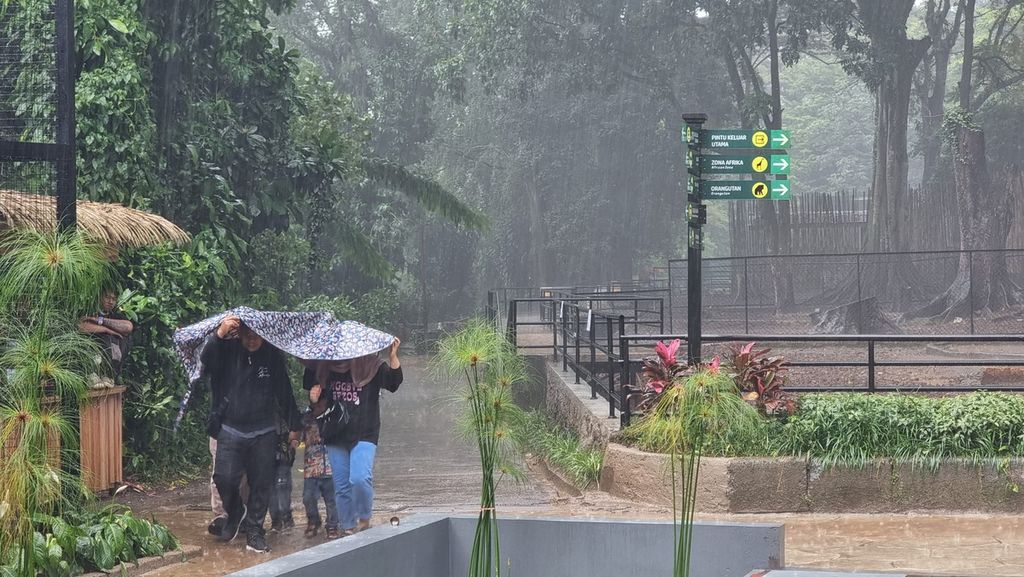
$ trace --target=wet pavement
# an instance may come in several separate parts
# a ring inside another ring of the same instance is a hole
[[[699,518],[760,522],[783,522],[786,526],[786,565],[838,570],[897,571],[924,574],[1024,576],[1024,519],[1011,516],[960,515],[714,515]],[[375,471],[375,524],[385,523],[392,515],[401,517],[419,512],[476,514],[479,491],[478,457],[472,447],[455,436],[452,393],[428,374],[423,358],[403,359],[406,381],[396,395],[385,392],[382,398],[382,430]],[[124,500],[136,510],[165,522],[184,543],[202,546],[207,555],[186,564],[164,568],[149,575],[219,576],[324,542],[323,535],[309,541],[302,536],[305,520],[301,505],[301,457],[296,466],[293,506],[297,528],[281,533],[269,533],[268,540],[274,552],[264,555],[246,552],[243,540],[223,545],[205,532],[210,517],[208,487],[202,480],[152,496],[132,495]],[[505,485],[499,494],[499,508],[505,514],[610,518],[670,519],[670,509],[626,502],[595,491],[579,496],[563,491],[538,468],[531,468],[527,482],[521,486]]]

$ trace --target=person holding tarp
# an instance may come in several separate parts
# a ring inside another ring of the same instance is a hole
[[[304,386],[310,393],[310,402],[318,419],[332,469],[338,510],[343,536],[369,528],[374,495],[372,474],[381,425],[379,399],[382,388],[395,393],[404,379],[398,354],[400,340],[395,338],[388,349],[388,358],[386,362],[375,354],[340,362],[321,362],[304,372]]]
[[[239,532],[246,533],[246,549],[257,552],[269,552],[263,527],[275,478],[279,415],[284,416],[292,433],[291,440],[297,444],[302,427],[301,420],[292,391],[283,355],[235,316],[227,316],[208,339],[202,353],[201,363],[217,377],[210,380],[221,384],[218,390],[213,390],[213,404],[208,431],[217,441],[214,480],[227,514],[227,520],[220,536],[222,540],[232,541]],[[248,500],[243,504],[239,486],[244,473],[251,489]]]
[[[338,321],[328,312],[264,312],[245,307],[239,307],[176,331],[174,337],[175,345],[189,379],[189,386],[182,400],[174,426],[177,430],[193,395],[195,386],[203,373],[211,373],[211,387],[225,380],[225,364],[219,355],[220,347],[227,343],[235,355],[257,354],[242,345],[242,337],[252,345],[258,339],[261,345],[254,350],[280,351],[294,356],[308,366],[321,365],[326,367],[369,356],[376,358],[378,353],[392,347],[391,362],[387,370],[392,373],[400,368],[397,358],[397,339],[393,336],[352,321]],[[247,364],[237,362],[245,356],[229,356],[237,369],[229,374],[241,374],[249,370]],[[290,421],[297,412],[293,413],[294,401],[286,410],[290,431],[298,431],[302,423]],[[279,366],[276,361],[272,373],[276,375],[283,371],[283,358]],[[224,534],[229,535],[234,528],[232,523],[225,527]],[[214,390],[214,399],[221,399],[223,395]],[[221,463],[220,450],[218,446],[216,462]],[[207,349],[211,343],[216,345],[208,355]],[[397,384],[392,380],[388,386],[397,389]],[[356,368],[356,375],[362,375],[361,368]],[[263,515],[258,518],[262,527]],[[398,371],[398,383],[401,375]]]

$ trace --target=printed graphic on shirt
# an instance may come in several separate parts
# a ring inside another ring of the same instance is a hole
[[[335,400],[353,404],[358,406],[360,403],[359,392],[360,394],[360,389],[350,382],[341,382],[335,381],[333,384],[333,394]]]
[[[260,366],[257,371],[257,378],[269,378],[271,374],[270,368],[266,366]]]

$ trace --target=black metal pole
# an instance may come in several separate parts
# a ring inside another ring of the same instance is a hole
[[[610,316],[606,318],[607,346],[606,352],[608,367],[608,389],[609,411],[609,417],[614,418],[615,414],[614,401],[615,397],[614,393],[615,389],[615,364],[613,350],[614,352],[613,329],[613,320]]]
[[[549,302],[550,308],[550,319],[553,343],[553,359],[558,360],[558,327],[555,309],[555,301],[553,297]]]
[[[743,269],[744,283],[743,287],[744,299],[744,310],[745,334],[750,334],[749,323],[749,288],[748,257],[743,257]]]
[[[975,335],[975,322],[974,291],[973,292],[974,282],[973,278],[974,274],[973,265],[973,251],[968,251],[969,267],[969,294],[970,324],[970,334]]]
[[[596,357],[596,347],[594,331],[594,322],[592,308],[588,312],[588,321],[587,319],[589,341],[590,363],[588,369],[588,380],[591,385],[592,400],[597,398],[597,381],[595,377]]]
[[[868,392],[872,393],[876,392],[876,378],[875,371],[876,367],[875,362],[875,344],[874,340],[868,340]]]
[[[74,0],[56,0],[55,7],[57,82],[56,138],[60,151],[60,158],[56,164],[56,217],[60,228],[73,230],[77,223],[76,203],[75,124],[75,60],[74,37]]]
[[[565,301],[560,301],[559,312],[561,318],[562,332],[562,348],[563,372],[568,371],[568,343],[567,320],[565,314]]]
[[[628,425],[629,421],[630,409],[628,405],[628,393],[630,389],[630,381],[629,345],[625,333],[625,316],[619,315],[619,346],[620,366],[621,370],[620,375],[620,417],[623,425]]]
[[[575,384],[580,384],[580,378],[580,309],[578,302],[574,308],[575,312],[574,347],[574,362]]]
[[[688,149],[695,149],[695,159],[694,166],[688,168],[688,175],[693,174],[696,178],[687,178],[688,198],[688,246],[687,259],[688,263],[687,294],[687,334],[688,356],[690,364],[699,364],[701,359],[701,339],[702,325],[701,321],[702,297],[702,229],[705,210],[701,196],[699,150],[701,145],[700,138],[701,128],[708,118],[706,114],[684,114],[683,119],[686,124],[687,131],[696,135],[696,142],[689,140],[686,144]]]
[[[673,332],[675,331],[673,307],[673,292],[674,290],[672,276],[672,264],[670,260],[667,267],[668,285],[668,307],[669,331]]]

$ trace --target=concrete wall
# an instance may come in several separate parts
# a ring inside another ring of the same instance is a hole
[[[449,524],[447,518],[435,516],[411,516],[398,527],[380,526],[359,534],[330,542],[234,573],[230,577],[312,577],[341,576],[382,577],[449,577]]]
[[[585,384],[575,384],[572,374],[562,372],[560,363],[546,362],[546,412],[553,419],[577,434],[583,444],[603,448],[612,434],[619,430],[619,418],[608,418],[608,401],[602,398],[591,399],[590,387]]]
[[[503,573],[514,576],[547,577],[611,577],[671,575],[673,563],[673,526],[668,522],[521,518],[499,519]],[[780,524],[697,523],[695,527],[691,573],[703,577],[743,577],[753,570],[780,567],[783,562],[784,531]],[[451,577],[465,576],[476,523],[475,518],[451,518]]]
[[[807,512],[822,513],[893,513],[915,511],[965,511],[1013,513],[1024,512],[1024,493],[1013,491],[1024,480],[1024,460],[1009,460],[1004,467],[993,464],[976,465],[953,462],[944,462],[935,470],[881,461],[862,467],[841,466],[826,468],[819,463],[802,458],[703,458],[699,481],[698,510],[702,512],[759,513]],[[671,506],[671,495],[667,477],[668,459],[667,455],[647,453],[613,443],[608,443],[599,488],[614,495],[632,500]]]
[[[673,526],[664,522],[523,518],[504,518],[499,521],[503,573],[512,576],[547,577],[618,577],[633,575],[666,575],[672,572]],[[443,518],[413,515],[397,527],[381,526],[345,539],[328,543],[235,573],[230,577],[315,577],[339,575],[353,575],[379,577],[461,577],[466,575],[476,522],[475,517]],[[783,564],[784,527],[776,524],[700,523],[695,526],[693,570],[702,577],[743,577],[753,570],[778,568]]]
[[[703,458],[698,488],[698,507],[701,512],[774,513],[788,512],[861,513],[936,511],[1021,513],[1024,506],[1024,459],[1012,459],[1000,464],[968,464],[952,461],[943,463],[935,470],[881,461],[862,467],[823,467],[820,463],[803,458]],[[671,487],[667,478],[668,464],[666,455],[646,453],[608,441],[618,429],[618,419],[608,419],[607,402],[603,399],[591,400],[589,386],[575,383],[571,373],[562,373],[560,364],[547,361],[547,414],[576,432],[585,443],[606,448],[599,488],[614,495],[641,502],[671,506]]]

